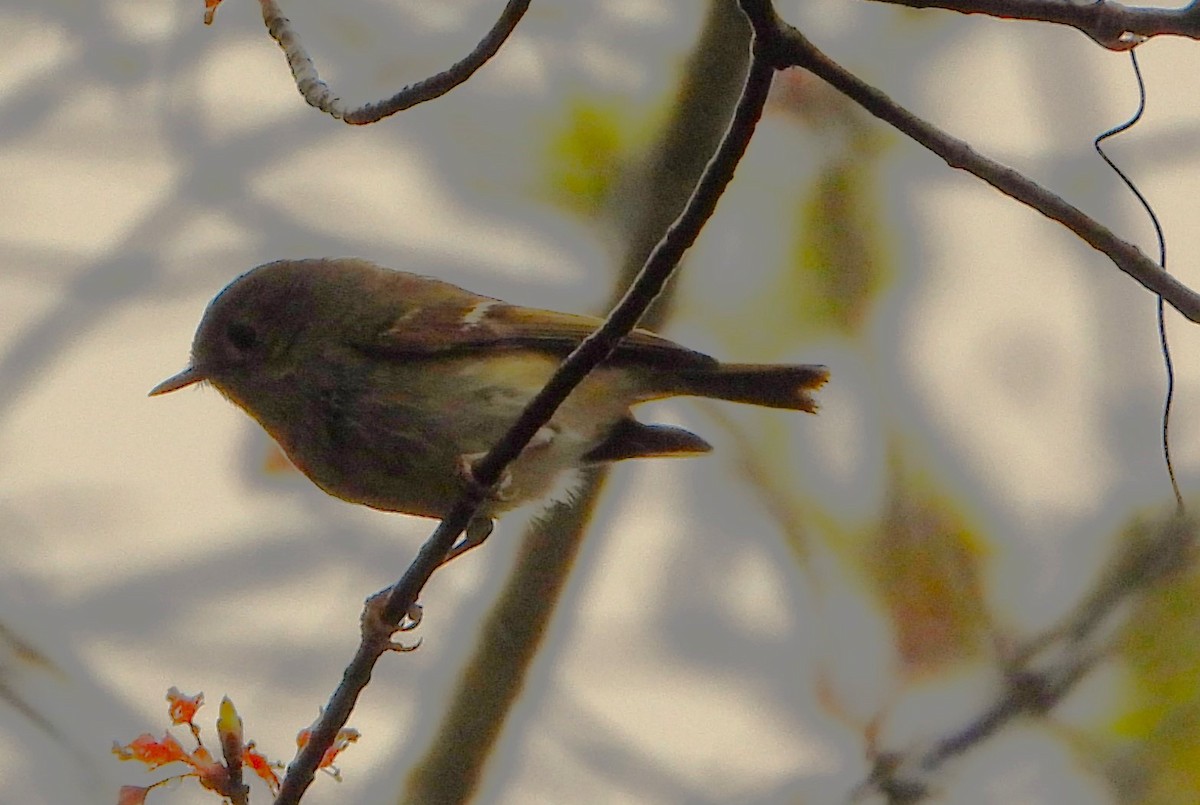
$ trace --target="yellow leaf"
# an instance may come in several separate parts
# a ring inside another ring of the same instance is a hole
[[[896,481],[891,501],[876,534],[864,546],[866,567],[894,624],[900,661],[916,674],[973,656],[985,645],[989,623],[981,583],[981,564],[985,555],[983,542],[967,525],[961,514],[936,490],[924,490],[907,479]]]

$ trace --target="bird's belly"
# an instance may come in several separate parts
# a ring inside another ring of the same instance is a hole
[[[436,369],[423,362],[374,380],[357,399],[340,401],[322,420],[331,424],[320,439],[303,439],[292,445],[273,433],[297,466],[326,492],[343,499],[379,509],[433,517],[442,517],[464,492],[467,483],[465,468],[499,441],[558,363],[555,359],[538,354],[516,353],[510,356],[494,356],[482,362],[469,358],[439,361]],[[503,481],[483,507],[484,515],[494,516],[569,488],[569,481],[587,453],[615,421],[628,413],[630,399],[612,379],[591,376],[567,401],[507,470]],[[297,449],[302,445],[318,445],[315,451]]]

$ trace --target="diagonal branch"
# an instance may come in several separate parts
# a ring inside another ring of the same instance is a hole
[[[1019,172],[977,152],[967,143],[952,136],[913,114],[826,56],[795,28],[780,21],[782,59],[789,65],[806,69],[827,82],[868,111],[945,160],[948,165],[971,173],[1005,194],[1063,225],[1092,247],[1108,256],[1120,269],[1168,303],[1192,322],[1200,323],[1200,295],[1163,269],[1131,243],[1121,238],[1073,205]]]
[[[393,646],[391,636],[402,617],[412,609],[421,590],[482,504],[484,495],[570,393],[627,336],[667,282],[684,253],[694,243],[732,177],[752,137],[766,101],[775,68],[755,25],[751,64],[731,122],[684,209],[657,244],[632,285],[601,326],[565,359],[546,386],[533,398],[508,432],[472,469],[478,483],[461,498],[422,547],[414,561],[396,585],[368,604],[360,646],[313,730],[310,739],[290,765],[275,805],[296,805],[310,784],[323,754],[346,721],[377,660]],[[740,0],[744,11],[753,0]]]
[[[1104,47],[1115,50],[1125,50],[1150,37],[1161,35],[1174,35],[1200,40],[1200,3],[1195,0],[1186,6],[1175,9],[1129,6],[1107,0],[1090,3],[1080,3],[1073,0],[874,0],[880,2],[915,8],[938,8],[966,14],[980,14],[1006,19],[1040,21],[1076,28]]]
[[[496,53],[513,31],[527,10],[531,0],[509,0],[497,21],[472,52],[443,72],[406,86],[390,98],[368,103],[350,110],[321,77],[289,20],[284,16],[275,0],[260,0],[264,21],[270,34],[284,51],[298,89],[309,104],[333,117],[354,125],[370,124],[421,103],[440,97],[466,81]]]

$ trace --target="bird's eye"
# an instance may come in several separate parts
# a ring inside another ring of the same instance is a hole
[[[227,335],[230,343],[239,351],[244,352],[251,350],[258,344],[258,338],[254,329],[248,325],[240,322],[236,322],[229,325],[227,329]]]

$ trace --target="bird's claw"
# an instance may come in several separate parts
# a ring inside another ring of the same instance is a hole
[[[408,632],[414,630],[420,624],[423,614],[423,609],[419,603],[414,602],[398,623],[392,621],[385,615],[392,588],[387,588],[369,597],[365,603],[361,624],[364,634],[375,636],[392,635],[398,632]],[[419,638],[416,643],[409,645],[389,640],[388,649],[393,651],[406,652],[415,650],[422,644]]]

